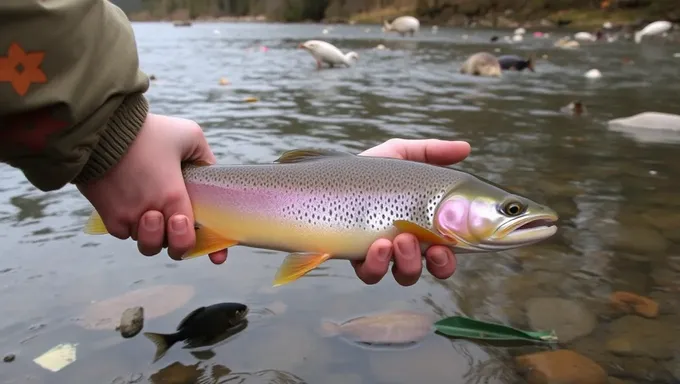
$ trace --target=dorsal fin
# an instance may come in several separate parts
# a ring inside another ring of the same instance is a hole
[[[183,318],[178,325],[177,328],[178,331],[182,329],[187,323],[189,321],[194,317],[199,314],[205,311],[206,309],[207,308],[203,306],[194,310]]]
[[[284,152],[275,162],[280,163],[294,163],[308,161],[325,157],[340,156],[353,156],[355,155],[345,152],[333,150],[319,149],[297,149]]]

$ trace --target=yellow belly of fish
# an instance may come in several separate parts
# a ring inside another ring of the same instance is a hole
[[[192,253],[193,257],[219,250],[231,246],[239,245],[294,253],[298,252],[328,254],[332,258],[339,259],[360,260],[364,259],[367,251],[372,243],[379,238],[393,239],[399,232],[395,227],[381,232],[372,232],[355,229],[340,229],[308,225],[290,220],[284,220],[277,218],[246,216],[232,212],[194,205],[195,221],[200,224],[197,233],[197,245]],[[210,232],[210,245],[200,244],[201,231]],[[220,244],[215,244],[217,240]]]
[[[363,260],[371,244],[377,239],[382,237],[392,240],[398,233],[397,227],[380,232],[371,232],[359,230],[338,229],[308,225],[290,220],[239,214],[196,204],[194,208],[195,219],[198,224],[196,235],[196,245],[185,259],[204,255],[237,245],[291,252],[284,260],[274,279],[274,286],[279,286],[295,281],[331,258],[340,259]]]

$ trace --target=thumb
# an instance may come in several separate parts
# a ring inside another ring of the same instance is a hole
[[[183,129],[182,141],[182,160],[190,162],[204,162],[210,164],[216,163],[216,159],[208,143],[200,126],[195,122],[187,120],[185,129]]]

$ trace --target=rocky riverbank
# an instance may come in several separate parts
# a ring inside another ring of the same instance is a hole
[[[661,18],[680,23],[680,6],[676,4],[632,5],[612,7],[606,4],[595,7],[589,2],[580,7],[578,1],[560,6],[545,4],[540,1],[520,6],[500,3],[492,6],[484,2],[462,3],[454,1],[440,1],[436,2],[400,0],[390,1],[391,6],[383,6],[375,1],[367,1],[361,2],[328,0],[319,2],[312,2],[305,0],[283,0],[284,5],[272,6],[256,1],[245,3],[239,7],[230,6],[225,8],[222,3],[212,4],[210,0],[204,0],[190,8],[164,9],[161,3],[148,2],[146,6],[135,10],[127,9],[129,17],[134,21],[202,20],[235,22],[239,21],[248,22],[264,21],[275,22],[312,22],[366,24],[382,24],[383,20],[389,20],[402,15],[412,15],[417,17],[423,25],[501,27],[513,28],[521,26],[526,27],[540,27],[567,26],[577,28],[592,28],[601,26],[605,21],[620,26],[638,27]]]

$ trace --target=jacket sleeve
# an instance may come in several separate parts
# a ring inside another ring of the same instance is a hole
[[[148,112],[148,104],[143,94],[149,87],[148,77],[140,71],[136,45],[132,27],[125,14],[108,0],[0,0],[0,161],[20,169],[34,186],[44,191],[59,189],[70,182],[82,183],[99,178],[119,161],[140,130]]]

